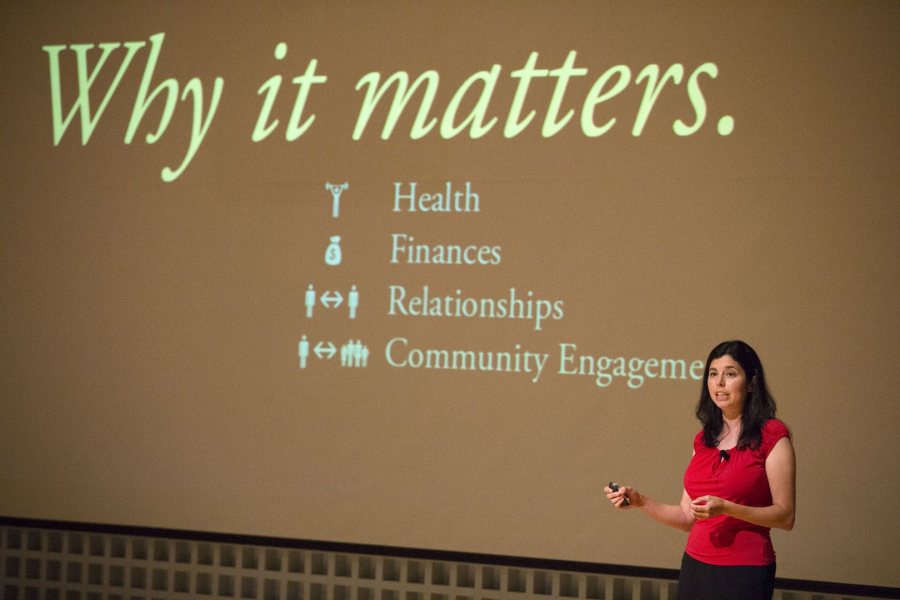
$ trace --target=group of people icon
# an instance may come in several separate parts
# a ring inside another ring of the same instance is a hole
[[[341,367],[366,367],[370,351],[360,340],[350,340],[340,348]]]

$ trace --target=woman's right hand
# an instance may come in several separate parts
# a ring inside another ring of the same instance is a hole
[[[619,509],[627,509],[640,505],[640,494],[630,486],[619,486],[619,491],[613,491],[609,486],[605,486],[604,491],[607,497],[614,506]]]

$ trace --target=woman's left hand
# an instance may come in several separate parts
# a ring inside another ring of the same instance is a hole
[[[724,500],[714,496],[707,495],[693,499],[690,505],[690,509],[691,513],[695,519],[704,519],[713,517],[724,514],[726,509],[726,504]]]

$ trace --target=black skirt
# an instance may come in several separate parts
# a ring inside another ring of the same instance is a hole
[[[726,566],[710,565],[696,560],[685,553],[683,556],[678,585],[678,600],[771,600],[774,592],[774,583],[776,567],[775,563],[764,566]]]

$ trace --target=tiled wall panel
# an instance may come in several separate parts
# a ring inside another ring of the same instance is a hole
[[[0,590],[3,600],[183,600],[198,598],[225,598],[237,600],[500,600],[537,599],[630,600],[675,600],[677,584],[673,581],[588,573],[577,573],[510,566],[265,546],[208,541],[9,526],[0,526]],[[778,590],[776,600],[865,600],[860,598]]]

